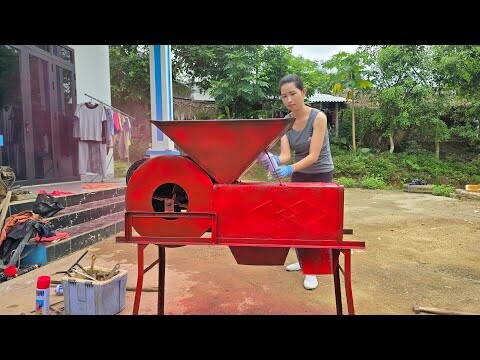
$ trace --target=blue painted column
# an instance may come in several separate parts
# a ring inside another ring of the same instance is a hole
[[[171,65],[171,45],[149,45],[150,57],[150,82],[151,108],[152,120],[173,121],[173,95]],[[151,148],[145,153],[151,157],[167,154],[180,154],[175,150],[173,141],[166,136],[162,131],[152,124],[152,139]]]

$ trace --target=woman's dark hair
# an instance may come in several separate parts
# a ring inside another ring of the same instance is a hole
[[[279,84],[279,88],[281,88],[284,84],[293,82],[295,85],[299,90],[303,90],[304,89],[304,85],[302,80],[297,76],[292,74],[289,74],[280,79]]]

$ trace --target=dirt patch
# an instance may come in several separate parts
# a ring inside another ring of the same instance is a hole
[[[366,241],[367,250],[353,254],[353,281],[356,310],[360,314],[412,314],[411,308],[413,301],[422,306],[437,307],[460,311],[480,313],[478,302],[480,295],[480,267],[478,254],[480,249],[480,201],[466,201],[424,194],[415,194],[396,191],[379,191],[353,190],[347,189],[345,197],[345,227],[355,228],[355,237]]]

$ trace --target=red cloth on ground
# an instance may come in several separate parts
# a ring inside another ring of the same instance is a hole
[[[42,237],[41,240],[38,234],[37,234],[35,238],[35,241],[46,242],[50,242],[56,240],[63,240],[69,238],[69,234],[65,232],[57,232],[55,236],[49,237]]]
[[[92,189],[103,188],[114,187],[118,187],[119,184],[117,183],[89,183],[82,186],[83,189]]]
[[[54,190],[50,192],[47,192],[47,191],[43,189],[38,191],[38,194],[47,194],[53,196],[57,196],[68,195],[75,194],[74,192],[66,191]]]

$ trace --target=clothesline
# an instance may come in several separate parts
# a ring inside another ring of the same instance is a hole
[[[84,95],[85,95],[91,99],[95,100],[96,101],[117,111],[128,117],[132,120],[135,120],[135,118],[128,114],[106,103],[100,100],[99,100],[92,96],[85,93]]]
[[[84,95],[97,102],[103,104],[103,105],[112,109],[119,113],[120,113],[132,120],[135,120],[135,118],[128,114],[102,101],[86,93],[84,93]],[[128,139],[125,139],[127,142],[126,150],[127,166],[130,166],[130,160]],[[111,153],[108,163],[105,168],[108,168],[113,160],[113,153]],[[101,174],[102,178],[101,182],[103,183],[104,181],[105,175],[103,169]],[[91,179],[90,182],[92,182],[98,177],[100,173],[97,172],[96,176]],[[114,139],[113,144],[114,145],[115,144],[115,140]],[[109,147],[113,150],[113,146]],[[123,130],[122,133],[123,135]]]

